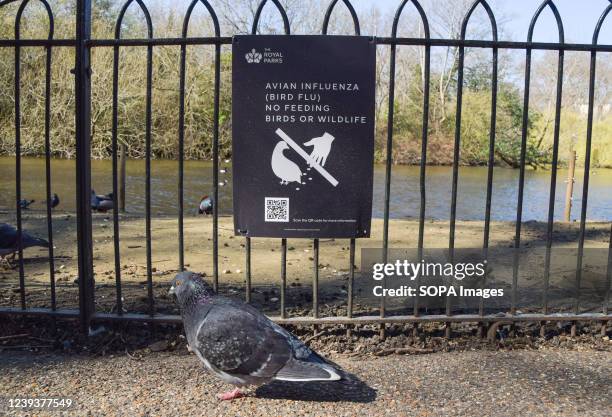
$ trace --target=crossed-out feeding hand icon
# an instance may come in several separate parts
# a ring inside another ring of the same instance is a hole
[[[305,146],[313,146],[313,150],[310,155],[310,156],[314,161],[322,166],[324,166],[331,149],[331,145],[335,138],[329,133],[325,132],[322,136],[314,138],[304,143]]]

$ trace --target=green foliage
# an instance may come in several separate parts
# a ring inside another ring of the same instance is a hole
[[[186,57],[185,122],[184,148],[186,159],[208,159],[212,157],[214,85],[214,46],[188,46]],[[151,143],[153,156],[159,158],[177,158],[178,148],[179,73],[180,47],[175,46],[154,47],[152,63],[153,74]],[[130,157],[139,158],[145,155],[146,57],[147,49],[143,47],[122,47],[119,55],[118,102],[118,140],[126,144]],[[21,149],[23,155],[39,155],[44,153],[45,64],[46,52],[43,48],[21,48],[21,95]],[[52,49],[51,124],[51,151],[55,156],[73,158],[75,153],[74,104],[74,79],[70,71],[74,66],[74,54],[71,48],[57,47]],[[112,120],[113,48],[92,48],[92,126],[91,153],[93,158],[107,158],[111,155]],[[0,47],[0,154],[14,154],[14,49]],[[231,57],[229,51],[221,55],[221,89],[219,110],[220,156],[227,157],[231,152],[230,132],[231,122]],[[97,0],[93,8],[93,37],[113,37],[117,12],[115,1]],[[74,30],[72,2],[61,1],[55,6],[55,38],[72,38]],[[42,8],[28,6],[22,22],[23,27],[28,28],[23,37],[46,37],[47,19]],[[145,36],[139,8],[131,7],[124,20],[122,31],[123,37]],[[14,10],[8,9],[0,13],[0,37],[13,38]],[[156,36],[165,37],[170,28],[182,25],[182,17],[168,15],[162,25],[156,25]]]
[[[491,115],[491,87],[490,74],[479,67],[466,69],[462,108],[460,164],[477,165],[486,164],[489,158]],[[518,168],[520,160],[522,121],[522,96],[515,86],[500,81],[498,85],[495,142],[495,162]],[[405,100],[397,100],[394,107],[394,131],[398,142],[394,147],[400,149],[411,149],[410,152],[395,151],[396,162],[404,162],[413,163],[420,158],[420,148],[422,111],[422,92],[417,83],[412,82]],[[430,103],[428,163],[451,163],[454,143],[456,106],[456,101],[450,101],[453,97],[448,97],[446,112],[448,116],[445,120],[435,120],[436,115],[441,114],[439,101],[432,97]],[[540,123],[542,116],[536,111],[530,110],[527,126],[526,163],[536,169],[550,162],[551,150],[549,142],[545,140],[548,126]],[[419,71],[418,66],[410,79],[418,80]],[[430,90],[435,92],[435,85],[431,84]],[[436,74],[432,74],[432,79],[436,78]]]

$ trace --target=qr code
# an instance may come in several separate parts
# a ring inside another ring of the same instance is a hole
[[[289,198],[279,198],[265,197],[265,222],[289,222]]]

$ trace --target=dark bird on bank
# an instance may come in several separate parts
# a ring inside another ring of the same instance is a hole
[[[309,348],[295,336],[270,320],[263,314],[249,304],[217,295],[211,287],[197,274],[190,272],[181,272],[172,280],[171,294],[175,294],[179,305],[190,350],[194,352],[207,368],[227,383],[237,386],[234,390],[218,395],[221,400],[229,400],[243,396],[242,387],[262,385],[274,380],[285,381],[337,381],[347,377],[345,373],[336,365],[328,361]]]
[[[19,249],[18,230],[11,225],[4,223],[0,223],[0,258],[4,259],[6,257],[10,256],[14,260],[15,254]],[[49,243],[43,239],[34,237],[22,230],[21,236],[22,246],[23,249],[36,246],[48,247]]]
[[[35,200],[31,200],[21,199],[18,203],[20,208],[23,209],[29,209],[29,207],[33,202],[34,204]]]
[[[201,198],[199,205],[198,212],[200,214],[204,214],[209,215],[213,213],[213,202],[211,198],[206,195]]]
[[[105,212],[109,210],[112,210],[114,206],[113,201],[113,192],[106,195],[96,195],[95,190],[92,189],[91,194],[91,206],[92,210],[95,210],[101,212]]]
[[[54,208],[58,206],[60,202],[60,200],[57,194],[55,193],[54,193],[52,198],[50,199],[51,207]]]

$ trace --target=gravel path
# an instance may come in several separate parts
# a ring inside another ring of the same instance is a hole
[[[219,402],[214,394],[229,388],[204,370],[194,356],[181,353],[152,353],[137,361],[125,355],[98,357],[3,352],[0,356],[0,397],[24,396],[28,397],[61,396],[72,398],[76,403],[70,410],[71,415],[137,415],[268,416],[389,416],[440,415],[529,416],[533,415],[612,416],[612,356],[611,352],[544,349],[537,351],[476,351],[441,353],[414,356],[354,357],[335,355],[332,359],[361,379],[339,385],[335,383],[300,385],[289,383],[274,383],[258,389],[254,396],[228,402]],[[0,414],[8,412],[3,404]],[[29,415],[43,415],[40,410]]]

